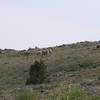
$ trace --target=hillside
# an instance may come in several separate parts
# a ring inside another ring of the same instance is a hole
[[[28,76],[28,73],[31,63],[32,65],[35,60],[43,59],[47,65],[48,67],[48,72],[50,75],[50,79],[51,79],[49,83],[39,84],[41,85],[34,85],[30,87],[34,90],[42,91],[40,90],[43,89],[44,89],[44,93],[46,90],[48,93],[55,88],[60,86],[61,84],[63,85],[67,85],[72,84],[70,85],[83,88],[86,90],[87,94],[91,95],[96,94],[100,94],[100,48],[96,46],[100,44],[100,41],[96,42],[92,42],[84,41],[86,42],[81,42],[73,44],[64,44],[59,46],[44,48],[31,48],[27,50],[20,50],[22,51],[8,49],[2,50],[0,50],[0,92],[1,94],[6,92],[10,93],[14,92],[15,94],[17,88],[26,88],[25,83]],[[40,52],[45,50],[46,51],[47,49],[47,52],[43,54]],[[49,53],[48,51],[49,49]],[[50,51],[51,49],[51,53]]]

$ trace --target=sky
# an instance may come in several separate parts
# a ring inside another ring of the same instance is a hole
[[[40,47],[40,48],[44,47],[57,46],[55,45],[67,44],[84,41],[96,41],[100,40],[100,0],[0,0],[0,48],[2,49],[6,48],[13,49],[19,49],[17,50],[24,49],[33,48],[36,46]]]

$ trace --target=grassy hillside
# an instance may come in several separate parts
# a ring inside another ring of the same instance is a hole
[[[34,90],[37,90],[41,92],[42,89],[44,94],[45,92],[49,94],[49,92],[58,87],[62,84],[63,85],[67,85],[71,84],[71,85],[76,87],[80,87],[84,89],[88,95],[99,94],[100,94],[100,48],[96,48],[97,45],[100,44],[100,42],[90,42],[86,41],[86,42],[77,43],[68,45],[62,45],[54,47],[50,47],[52,48],[52,52],[51,54],[47,54],[43,56],[39,55],[35,55],[38,50],[48,49],[50,48],[43,48],[39,49],[35,48],[24,51],[8,50],[8,49],[0,51],[0,90],[1,94],[6,91],[12,93],[12,91],[15,92],[17,91],[17,88],[22,88],[31,87],[33,91]],[[25,86],[25,83],[28,76],[28,73],[31,63],[32,65],[35,60],[40,60],[38,59],[43,59],[47,65],[48,66],[48,70],[50,81],[49,83],[40,84],[40,85]]]

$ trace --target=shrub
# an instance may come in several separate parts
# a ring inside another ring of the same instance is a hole
[[[44,82],[47,76],[47,67],[44,62],[45,61],[41,60],[39,61],[35,61],[34,64],[31,65],[29,72],[29,77],[26,82],[26,86],[28,84],[39,84]]]
[[[95,96],[91,96],[90,99],[93,100],[100,100],[100,95],[93,95]]]
[[[14,100],[100,100],[100,95],[92,95],[88,96],[85,92],[85,91],[79,88],[77,88],[69,86],[65,87],[67,86],[62,86],[64,87],[57,88],[52,91],[53,95],[52,94],[48,96],[45,96],[45,97],[37,93],[35,93],[29,92],[31,93],[26,92],[22,93],[18,93],[16,96],[16,99]]]
[[[90,60],[84,60],[80,62],[79,65],[81,68],[95,68],[100,65],[100,63],[98,62],[97,62]]]
[[[79,88],[69,87],[65,87],[62,92],[61,90],[60,93],[56,94],[55,94],[51,97],[47,100],[100,100],[100,95],[88,96],[85,92],[85,91]]]
[[[71,87],[66,87],[60,94],[56,96],[55,94],[54,96],[49,99],[52,100],[88,100],[86,99],[87,97],[84,91],[78,88],[71,89]]]
[[[80,66],[78,65],[70,65],[66,67],[66,71],[79,71],[80,70]]]
[[[55,70],[56,72],[59,71],[57,72],[62,71],[68,71],[66,72],[75,71],[80,71],[81,67],[77,64],[72,64],[68,65],[66,64],[64,65],[65,64],[57,66],[57,68]]]
[[[83,90],[82,90],[78,88],[71,90],[68,94],[67,98],[69,99],[67,100],[83,100],[87,97],[86,96]]]
[[[34,95],[31,93],[21,93],[16,95],[16,100],[36,100],[36,95]]]

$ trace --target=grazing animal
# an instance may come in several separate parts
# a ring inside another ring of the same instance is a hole
[[[25,52],[24,55],[26,56],[28,56],[32,53],[28,52]]]
[[[37,51],[36,55],[39,56],[37,55],[42,55],[42,51]]]
[[[49,54],[49,51],[47,50],[43,50],[42,52],[42,56]]]
[[[37,55],[43,56],[47,55],[52,54],[53,50],[52,52],[52,49],[45,49],[37,51],[36,55],[39,56]]]
[[[100,44],[99,43],[96,47],[96,48],[100,48]]]

